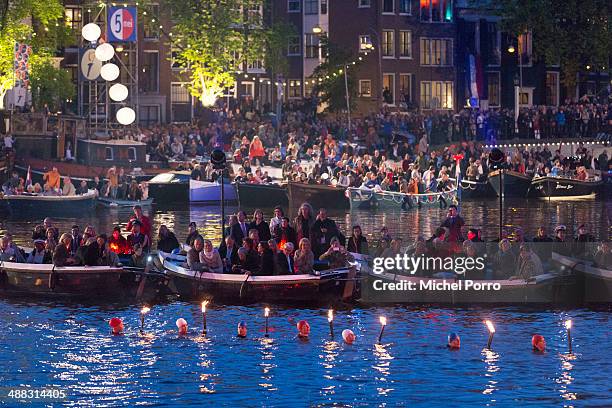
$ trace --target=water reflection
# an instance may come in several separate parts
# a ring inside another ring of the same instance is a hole
[[[259,365],[261,369],[261,381],[259,386],[268,391],[276,391],[278,390],[273,383],[274,375],[273,371],[277,366],[275,362],[275,353],[278,347],[275,344],[273,339],[264,337],[259,340],[259,348],[261,356],[261,361]]]
[[[332,340],[328,340],[323,343],[321,355],[320,353],[319,356],[322,365],[324,369],[323,377],[324,381],[321,390],[321,394],[327,396],[335,394],[336,385],[332,384],[335,379],[332,374],[337,362],[339,346],[338,342]]]
[[[500,356],[498,353],[492,350],[486,348],[482,350],[483,361],[485,364],[485,371],[484,375],[487,380],[483,391],[482,392],[483,395],[491,395],[498,390],[498,383],[497,374],[500,370],[500,366],[498,364]],[[491,398],[489,402],[493,403],[497,400]]]
[[[559,354],[560,363],[560,367],[561,371],[555,381],[559,386],[558,390],[560,395],[564,400],[568,401],[572,401],[577,399],[577,393],[570,391],[570,386],[574,383],[574,378],[572,372],[574,365],[572,362],[576,360],[576,356],[573,354],[566,353],[568,354]]]
[[[375,344],[373,352],[375,360],[373,367],[378,373],[375,377],[375,381],[380,382],[379,386],[377,388],[378,395],[383,396],[389,395],[394,389],[388,384],[391,373],[391,362],[394,358],[390,353],[387,348],[390,344]]]

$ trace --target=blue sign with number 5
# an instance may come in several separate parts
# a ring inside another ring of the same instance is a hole
[[[108,35],[107,37],[109,42],[132,42],[136,41],[137,33],[136,19],[137,13],[136,7],[110,7],[108,13],[108,22],[107,26]]]

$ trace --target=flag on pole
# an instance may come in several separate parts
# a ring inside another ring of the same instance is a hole
[[[28,168],[25,185],[27,186],[25,187],[31,186],[32,184],[31,169],[29,165]]]

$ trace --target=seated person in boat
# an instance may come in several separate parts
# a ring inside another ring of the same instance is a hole
[[[197,224],[194,222],[190,222],[188,228],[188,234],[185,241],[185,242],[187,246],[192,247],[196,238],[201,237],[197,229]]]
[[[121,228],[119,226],[115,226],[112,233],[111,237],[108,239],[108,243],[111,250],[117,254],[130,254],[130,248],[126,238],[122,236],[121,232]]]
[[[585,167],[583,166],[579,166],[576,170],[576,179],[582,181],[586,181],[588,178],[588,174]]]
[[[62,196],[75,196],[76,194],[76,189],[74,185],[69,177],[65,177],[64,182],[64,184],[62,190]]]
[[[602,242],[596,252],[595,251],[593,266],[600,268],[607,269],[612,269],[612,251],[609,242]]]
[[[340,241],[337,237],[333,237],[330,242],[331,244],[328,250],[322,254],[319,258],[321,260],[327,260],[329,263],[329,268],[332,269],[344,267],[348,265],[349,263],[354,261],[353,255],[349,252],[341,245]]]
[[[138,182],[136,181],[133,177],[129,185],[127,195],[128,200],[134,201],[138,201],[143,199],[143,193],[142,188]]]
[[[70,246],[72,239],[71,235],[67,233],[63,233],[61,237],[58,244],[55,248],[52,259],[54,265],[58,267],[69,266],[73,266],[78,264],[77,260],[70,255]]]
[[[167,226],[162,224],[159,229],[158,236],[158,240],[157,247],[158,251],[161,251],[169,253],[176,249],[180,247],[178,240],[173,232],[168,229]]]
[[[218,251],[214,248],[212,242],[207,239],[204,242],[203,250],[200,251],[199,258],[200,262],[204,269],[205,269],[212,273],[223,273],[223,263]]]
[[[593,255],[593,251],[594,247],[593,243],[596,241],[594,236],[589,233],[586,224],[582,224],[578,226],[576,238],[575,236],[574,241],[573,248],[572,252],[575,257],[582,258],[588,258]]]
[[[72,239],[71,246],[71,254],[73,257],[76,253],[81,244],[82,239],[82,235],[80,233],[80,229],[78,225],[73,225],[71,229],[71,235]]]
[[[252,239],[245,237],[243,246],[238,250],[238,255],[239,259],[237,264],[232,267],[232,273],[244,273],[248,272],[256,274],[259,272],[260,264],[260,258],[257,252],[254,247]]]
[[[137,268],[145,268],[147,264],[147,255],[139,244],[136,244],[133,249],[133,253],[130,259],[130,266]]]
[[[136,220],[136,221],[132,222],[132,226],[130,235],[128,235],[127,239],[129,247],[132,248],[137,244],[140,244],[144,251],[148,252],[150,248],[150,242],[148,236],[141,232],[141,225],[142,225],[140,221]]]
[[[56,242],[60,237],[58,228],[55,227],[51,218],[48,217],[44,219],[43,224],[36,227],[32,235],[32,239],[43,239],[43,240],[47,239],[47,231],[52,228],[54,236]]]
[[[306,238],[302,238],[299,244],[299,248],[295,251],[294,256],[294,272],[298,274],[308,274],[312,273],[314,264],[314,255],[311,249],[310,239]]]
[[[286,242],[281,251],[277,255],[278,274],[282,275],[288,275],[294,273],[294,261],[293,257],[294,247],[293,243],[289,242]]]
[[[347,245],[347,249],[349,252],[369,255],[369,251],[367,239],[363,236],[361,227],[359,225],[355,225],[352,229],[352,233],[351,237],[349,237]]]
[[[32,233],[32,240],[35,240],[40,239],[44,241],[46,238],[46,230],[42,224],[38,225],[36,225]]]
[[[46,246],[52,253],[57,245],[57,242],[55,238],[54,233],[52,229],[48,229],[47,231],[45,243]]]
[[[276,275],[278,267],[276,262],[274,258],[275,254],[270,248],[268,242],[260,242],[258,246],[258,252],[260,260],[260,264],[257,273],[259,275]]]
[[[61,176],[56,166],[54,166],[51,171],[48,172],[43,175],[44,187],[45,192],[60,192],[60,186]]]
[[[204,239],[201,237],[197,237],[194,241],[193,245],[187,253],[186,258],[186,263],[190,270],[196,271],[200,271],[204,270],[204,266],[200,260],[200,254],[203,250],[204,246]]]
[[[232,266],[238,262],[238,247],[234,240],[231,236],[226,236],[224,240],[219,247],[218,251],[223,262],[225,272],[231,272]]]
[[[541,261],[535,252],[532,251],[528,243],[524,243],[520,246],[520,250],[518,263],[517,274],[509,279],[521,279],[528,281],[536,276],[543,274],[543,267]]]
[[[392,258],[396,256],[397,255],[401,255],[401,250],[402,240],[399,238],[395,238],[391,240],[389,247],[384,250],[380,256],[386,258]]]
[[[8,195],[9,194],[15,194],[15,191],[18,187],[20,183],[19,175],[16,171],[12,171],[11,178],[2,185],[3,193]]]
[[[82,180],[79,185],[80,186],[76,188],[76,194],[79,195],[83,195],[88,193],[89,192],[89,188],[86,180]]]
[[[279,244],[282,243],[291,242],[295,246],[297,243],[297,233],[294,228],[290,226],[289,217],[282,217],[280,225],[277,225],[274,231],[273,237]]]
[[[105,234],[102,234],[97,237],[97,243],[99,248],[99,252],[98,265],[103,266],[117,267],[122,266],[118,256],[115,252],[111,250],[109,243]]]
[[[34,241],[34,248],[30,254],[29,254],[27,259],[27,263],[38,264],[50,264],[52,261],[52,254],[45,246],[45,241],[38,239]]]
[[[78,249],[74,257],[74,265],[97,266],[99,262],[100,255],[100,251],[98,243],[96,237],[90,236],[88,234],[84,234],[83,243]]]
[[[17,262],[22,263],[26,261],[20,249],[13,243],[10,234],[5,234],[0,241],[0,261],[11,262]]]
[[[516,257],[509,240],[505,238],[498,243],[498,251],[493,264],[494,267],[492,279],[507,279],[512,275],[513,275],[516,269]]]

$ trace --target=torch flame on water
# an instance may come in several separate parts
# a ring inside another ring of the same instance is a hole
[[[143,314],[143,315],[148,313],[150,310],[150,308],[145,306],[145,308],[144,306],[141,310],[141,314]]]
[[[269,316],[270,309],[267,306],[264,310],[264,316],[267,317]]]
[[[493,324],[490,320],[486,320],[485,323],[490,333],[495,333],[495,328]]]
[[[205,313],[206,311],[206,307],[209,302],[210,301],[207,300],[203,301],[201,305],[202,309],[202,313]]]
[[[381,316],[379,320],[380,320],[380,324],[383,326],[384,326],[387,324],[387,320],[386,317],[382,316]]]
[[[568,330],[572,328],[572,320],[566,320],[565,322],[565,326]]]
[[[333,309],[330,309],[328,312],[328,322],[332,322],[334,317],[333,313]]]

